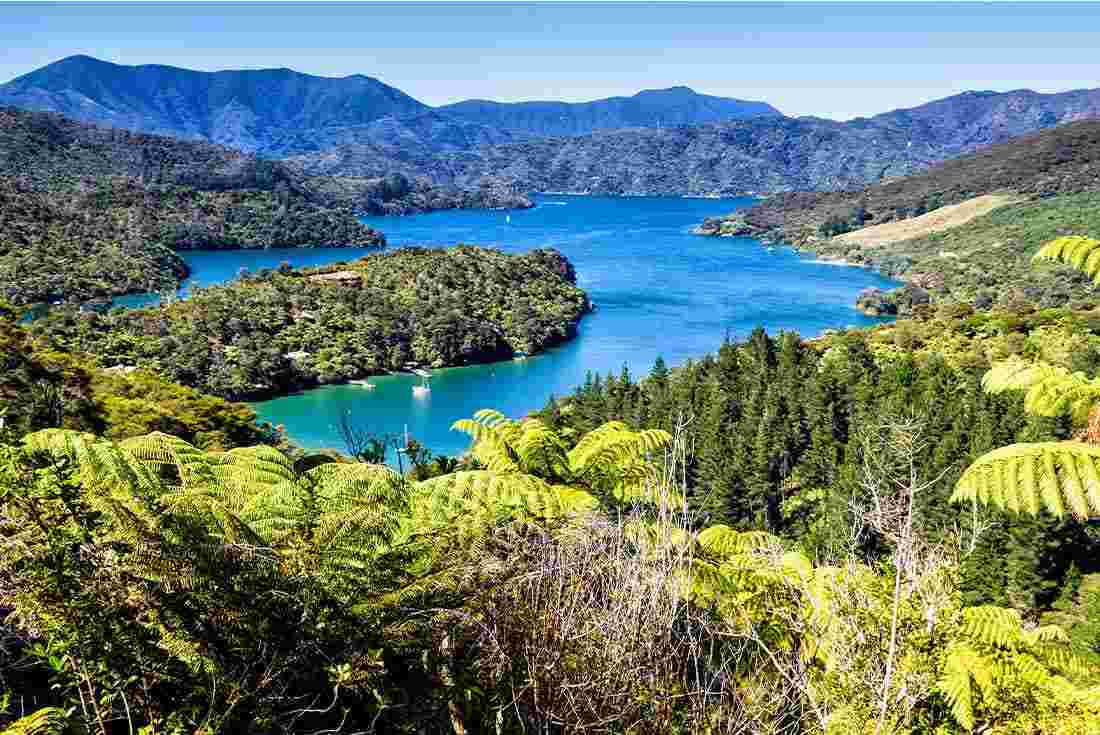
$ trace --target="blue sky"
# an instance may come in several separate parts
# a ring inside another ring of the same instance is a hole
[[[969,89],[1032,89],[1048,92],[1100,85],[1100,4],[1026,3],[984,4],[941,3],[639,4],[621,2],[594,4],[518,4],[502,3],[314,4],[0,4],[0,82],[70,54],[84,53],[122,64],[161,63],[200,69],[285,67],[326,76],[368,73],[431,105],[470,98],[584,100],[682,84],[710,94],[767,100],[789,115],[811,114],[841,119],[909,106]]]

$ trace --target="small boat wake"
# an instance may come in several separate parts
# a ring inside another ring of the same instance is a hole
[[[802,262],[814,264],[847,267],[858,267],[859,263],[854,263],[841,259],[807,259]]]

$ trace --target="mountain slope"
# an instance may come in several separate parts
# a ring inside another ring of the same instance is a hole
[[[768,103],[703,95],[687,87],[682,86],[666,89],[642,91],[630,97],[614,97],[582,103],[543,101],[504,103],[481,100],[471,100],[442,106],[436,109],[450,117],[509,131],[539,137],[579,136],[601,130],[641,127],[672,127],[755,117],[778,117],[782,114]]]
[[[249,188],[271,190],[279,185],[292,186],[293,177],[289,169],[277,162],[261,160],[236,150],[200,141],[188,141],[77,122],[57,114],[28,112],[9,108],[0,108],[0,176],[17,177],[25,184],[39,190],[56,189],[111,177],[133,178],[148,184],[191,186],[205,190]]]
[[[1045,307],[1060,306],[1076,299],[1096,300],[1097,287],[1082,273],[1064,266],[1032,263],[1030,258],[1044,242],[1069,233],[1100,237],[1100,120],[1085,120],[1024,136],[939,165],[919,174],[849,192],[781,194],[729,217],[710,219],[697,230],[701,234],[722,235],[755,234],[782,239],[815,252],[819,257],[864,265],[911,284],[895,293],[872,292],[860,296],[860,306],[876,313],[906,313],[926,302],[956,301],[984,308],[1031,302]]]
[[[357,75],[341,78],[323,78],[283,69],[202,72],[161,65],[121,66],[85,56],[72,56],[0,85],[0,104],[34,110],[59,112],[79,120],[145,132],[210,141],[248,151],[268,152],[277,137],[298,131],[361,126],[389,116],[415,115],[430,112],[430,108],[396,89],[368,76]]]
[[[419,147],[397,153],[375,146],[348,143],[320,154],[295,157],[295,165],[308,172],[341,175],[396,170],[412,175],[426,174],[438,182],[461,186],[490,172],[512,178],[526,190],[653,194],[736,194],[748,192],[824,191],[861,189],[868,184],[921,172],[939,163],[1030,132],[1077,120],[1100,116],[1100,89],[1046,95],[1025,91],[1002,93],[965,93],[914,108],[846,122],[809,118],[759,117],[747,120],[663,129],[638,129],[603,131],[571,138],[525,140],[439,155]]]
[[[943,205],[954,204],[980,195],[1003,191],[1037,197],[1084,192],[1100,192],[1100,120],[1084,120],[1014,139],[938,165],[922,173],[852,191],[780,194],[748,210],[737,219],[760,231],[766,231],[792,242],[804,242],[815,237],[859,226],[882,223],[922,214]],[[854,222],[857,209],[861,222]]]
[[[699,95],[684,86],[580,104],[541,102],[511,104],[469,101],[434,109],[364,75],[331,80],[285,70],[198,72],[161,66],[122,67],[86,57],[70,57],[0,86],[0,104],[52,109],[117,126],[162,131],[224,143],[265,156],[292,157],[295,169],[307,175],[377,178],[397,173],[413,179],[424,175],[437,184],[473,190],[487,177],[505,176],[527,191],[572,191],[602,193],[683,194],[848,190],[922,171],[938,163],[1028,133],[1100,114],[1100,89],[1046,95],[1028,91],[964,93],[911,108],[845,122],[811,118],[786,118],[764,104]]]
[[[641,92],[637,95],[582,103],[526,103],[508,104],[474,101],[434,109],[371,77],[357,75],[341,78],[324,78],[281,69],[204,72],[159,65],[123,66],[84,56],[67,57],[0,86],[0,105],[61,113],[78,120],[144,132],[206,140],[271,157],[313,153],[347,144],[377,146],[389,152],[446,153],[550,134],[577,134],[605,128],[688,124],[761,115],[779,116],[769,104],[700,95],[685,87]]]

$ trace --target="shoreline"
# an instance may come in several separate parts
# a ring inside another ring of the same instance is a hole
[[[706,238],[718,238],[741,237],[754,239],[763,244],[789,247],[799,253],[811,254],[814,259],[807,261],[830,266],[863,268],[885,278],[899,282],[901,284],[890,289],[885,293],[893,293],[913,284],[909,279],[886,271],[874,264],[856,261],[845,258],[832,258],[822,255],[819,249],[808,243],[796,243],[783,239],[781,231],[775,228],[762,229],[738,219],[713,218],[713,226],[708,226],[708,220],[690,229],[693,235]],[[736,230],[724,233],[714,227],[720,227],[721,222],[735,222]]]
[[[401,375],[417,376],[411,369],[395,370],[366,371],[336,382],[326,383],[302,383],[285,390],[274,390],[247,394],[240,397],[224,399],[250,405],[306,393],[324,388],[353,385],[357,381],[368,380],[374,377],[403,376]],[[579,319],[569,327],[570,335],[566,338],[547,345],[535,353],[528,353],[521,359],[530,360],[540,356],[551,350],[572,342],[579,336],[579,326],[585,317],[595,312],[595,306],[590,304],[588,309],[582,313]],[[451,370],[497,364],[505,364],[519,359],[520,352],[514,351],[510,356],[493,359],[474,360],[461,364],[422,368],[432,371],[441,370]]]

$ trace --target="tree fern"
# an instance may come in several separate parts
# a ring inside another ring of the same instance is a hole
[[[1037,260],[1044,260],[1063,263],[1083,272],[1096,282],[1100,284],[1100,240],[1079,236],[1067,236],[1058,238],[1043,245],[1033,258]]]
[[[436,532],[445,528],[459,528],[469,533],[501,519],[511,519],[543,521],[593,509],[596,504],[595,499],[583,490],[562,486],[553,486],[538,477],[519,473],[505,474],[484,470],[458,472],[418,483],[410,503],[410,529],[414,532]]]
[[[1064,517],[1067,512],[1080,519],[1095,515],[1100,516],[1100,446],[1079,442],[1041,442],[1009,445],[992,451],[979,458],[966,470],[956,485],[952,500],[957,501],[967,500],[1034,515],[1044,508],[1057,517]]]
[[[1088,439],[1088,443],[1078,442],[1017,444],[992,451],[981,457],[966,470],[956,486],[952,499],[973,501],[1036,515],[1042,507],[1061,518],[1068,512],[1081,519],[1100,514],[1100,454],[1096,442],[1100,437],[1100,380],[1044,363],[1014,359],[996,364],[983,378],[983,388],[992,393],[1014,390],[1025,390],[1025,410],[1041,416],[1069,415],[1078,426],[1089,425],[1080,437]],[[1071,235],[1047,242],[1034,258],[1064,263],[1082,271],[1100,283],[1100,240]]]
[[[946,649],[938,685],[956,722],[969,732],[978,724],[983,707],[1003,706],[1007,698],[1025,696],[1045,696],[1053,689],[1075,689],[1062,675],[1083,673],[1086,665],[1071,651],[1067,635],[1054,625],[1027,630],[1019,611],[992,606],[979,606],[964,609],[953,640]]]
[[[620,421],[610,421],[583,436],[567,457],[570,470],[576,481],[620,502],[630,502],[655,499],[647,497],[647,482],[651,469],[671,440],[671,434],[662,430],[633,431]]]
[[[452,430],[461,431],[468,434],[473,440],[471,452],[483,466],[495,472],[504,473],[524,471],[524,459],[518,451],[518,444],[523,432],[523,425],[519,422],[509,419],[497,410],[483,409],[475,413],[474,418],[458,420],[452,426]],[[535,428],[532,422],[528,427]]]
[[[466,433],[473,439],[471,453],[486,469],[499,475],[518,474],[536,476],[552,484],[582,487],[622,503],[653,500],[647,497],[647,481],[655,464],[672,437],[663,430],[635,431],[618,421],[607,422],[582,437],[571,450],[557,433],[537,419],[512,420],[495,410],[480,410],[472,418],[456,421],[451,428]]]
[[[1067,369],[1041,362],[1029,362],[1017,358],[996,363],[983,377],[983,386],[990,394],[1016,390],[1025,391],[1025,410],[1036,415],[1052,417],[1068,414],[1078,426],[1086,423],[1090,412],[1100,401],[1100,380],[1087,378],[1082,372],[1072,373]]]
[[[0,735],[60,735],[67,729],[68,719],[64,711],[54,707],[47,707],[19,719],[10,724],[0,731]]]

